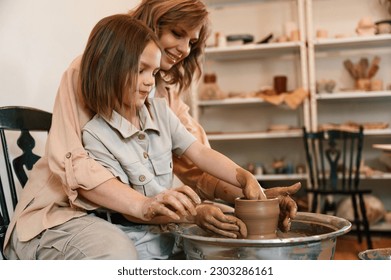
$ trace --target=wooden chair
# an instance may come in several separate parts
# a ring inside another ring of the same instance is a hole
[[[303,131],[303,136],[309,179],[307,191],[311,195],[312,201],[309,211],[326,213],[328,198],[337,198],[343,196],[351,196],[354,218],[353,223],[356,227],[359,242],[362,243],[362,226],[366,237],[368,248],[372,248],[372,243],[371,238],[364,200],[364,194],[369,194],[372,190],[359,188],[361,159],[364,137],[362,126],[355,132],[351,132],[336,130],[332,130],[316,132],[307,132],[304,126]]]
[[[30,132],[33,131],[49,131],[51,124],[52,114],[41,110],[26,107],[10,106],[8,107],[0,107],[0,136],[3,155],[3,159],[5,166],[6,179],[0,176],[0,250],[3,255],[3,244],[6,231],[10,221],[10,211],[14,210],[18,200],[17,195],[17,191],[14,179],[14,173],[23,188],[28,178],[25,169],[31,170],[33,166],[40,157],[32,152],[35,146],[35,141]],[[21,131],[16,144],[23,153],[11,161],[5,131]],[[9,190],[10,198],[8,200],[5,190],[8,186]],[[10,200],[13,206],[6,204]],[[1,176],[5,175],[0,173]]]

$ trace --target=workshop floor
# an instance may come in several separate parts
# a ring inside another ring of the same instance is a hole
[[[358,253],[367,249],[365,239],[363,239],[362,244],[358,243],[356,234],[348,234],[341,236],[337,238],[336,251],[334,257],[335,260],[358,260]],[[372,238],[373,248],[391,248],[391,236],[377,235],[373,235]]]

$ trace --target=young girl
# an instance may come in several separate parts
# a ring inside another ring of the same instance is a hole
[[[82,58],[80,70],[81,92],[87,106],[97,114],[82,129],[83,144],[89,155],[111,171],[114,176],[143,195],[152,197],[172,187],[172,152],[179,156],[186,156],[199,167],[209,173],[231,184],[244,189],[248,196],[265,198],[257,181],[251,173],[243,169],[224,156],[200,143],[181,123],[168,106],[165,99],[157,98],[148,101],[148,95],[154,86],[160,68],[161,52],[158,45],[158,40],[152,31],[148,31],[144,25],[126,15],[115,15],[101,20],[93,30]],[[140,259],[165,259],[170,257],[176,241],[167,234],[159,233],[157,226],[141,225],[146,223],[165,224],[178,221],[166,216],[157,216],[146,222],[127,214],[127,220],[138,224],[122,222],[121,227],[134,243]],[[179,222],[195,222],[191,214],[183,213]]]

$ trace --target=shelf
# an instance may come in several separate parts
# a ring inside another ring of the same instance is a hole
[[[307,179],[307,175],[305,174],[267,174],[263,175],[255,175],[256,179],[260,181],[266,181],[293,180],[305,180]]]
[[[214,29],[224,35],[246,33],[254,35],[255,41],[259,41],[267,35],[271,33],[278,38],[296,28],[300,30],[301,41],[271,42],[260,44],[255,43],[236,45],[227,43],[225,47],[214,47],[212,40],[205,51],[206,71],[213,72],[217,75],[221,88],[228,92],[243,94],[220,100],[199,100],[196,92],[195,97],[194,110],[201,124],[209,122],[206,127],[208,140],[217,148],[221,148],[227,156],[234,158],[242,163],[255,162],[261,158],[267,162],[271,162],[277,158],[287,155],[290,161],[299,163],[304,162],[304,152],[301,145],[302,133],[301,125],[309,125],[309,103],[307,99],[301,103],[297,110],[293,110],[288,107],[288,99],[277,100],[254,94],[258,88],[270,87],[275,76],[283,75],[289,78],[287,88],[303,88],[308,90],[306,39],[304,7],[304,0],[205,0],[206,4],[214,9],[211,19],[216,19]],[[269,181],[276,184],[280,181],[302,181],[307,179],[307,174],[264,174],[255,176],[258,180]],[[278,141],[282,148],[276,152],[275,145]],[[268,17],[258,17],[263,13],[268,13]],[[235,121],[230,121],[230,117],[235,117]],[[300,148],[296,149],[293,145],[299,146],[300,141]],[[241,97],[246,93],[249,97]],[[295,24],[284,24],[288,22]]]
[[[345,92],[325,93],[319,93],[315,95],[316,99],[319,100],[329,100],[346,99],[350,99],[371,98],[380,98],[384,97],[391,98],[391,91],[353,91],[351,92]]]
[[[378,173],[376,174],[371,176],[367,176],[364,174],[360,174],[360,180],[390,180],[391,178],[391,173]],[[340,174],[338,174],[338,179],[340,180],[342,179],[342,175]],[[326,176],[329,177],[329,175],[327,172]],[[321,178],[324,177],[320,175],[319,177]],[[348,179],[348,174],[346,176]]]
[[[381,173],[376,175],[370,176],[361,175],[360,178],[362,180],[387,180],[391,179],[391,173]]]
[[[201,106],[220,106],[229,105],[252,104],[256,104],[265,103],[265,101],[263,99],[259,98],[225,98],[227,99],[215,100],[202,100],[198,102],[198,105]]]
[[[390,136],[391,134],[391,129],[369,129],[364,131],[364,135],[369,136]]]
[[[391,150],[391,144],[375,144],[374,143],[373,148],[381,150],[385,152],[390,152]]]
[[[271,105],[279,108],[286,109],[291,109],[287,104],[283,102],[280,104],[275,104],[271,102],[266,101],[262,98],[258,97],[244,98],[238,97],[234,97],[232,98],[228,98],[216,100],[199,100],[197,104],[200,107],[218,107],[229,106],[252,105],[256,104],[263,105]],[[297,107],[302,108],[303,103]]]
[[[356,37],[340,38],[336,38],[318,39],[314,40],[314,46],[317,51],[326,51],[334,49],[340,50],[341,48],[350,49],[356,49],[378,47],[384,47],[391,46],[391,34],[381,34],[383,35],[364,36]]]
[[[286,138],[297,138],[302,137],[302,131],[299,129],[296,130],[288,131],[263,132],[253,132],[247,133],[243,132],[239,133],[227,133],[211,134],[207,134],[208,139],[209,141],[228,140],[242,140],[259,139],[263,139]]]
[[[250,58],[274,55],[279,55],[298,54],[300,50],[300,47],[305,44],[301,42],[284,42],[280,43],[253,44],[247,44],[238,46],[216,47],[207,47],[205,53],[208,59],[234,60],[235,59]]]

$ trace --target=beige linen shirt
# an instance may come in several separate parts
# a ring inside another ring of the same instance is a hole
[[[47,141],[44,155],[34,166],[27,183],[20,196],[19,201],[6,234],[4,246],[6,252],[11,233],[15,230],[20,241],[28,241],[47,229],[63,223],[75,217],[86,215],[86,211],[98,208],[84,200],[78,194],[78,189],[82,188],[88,190],[92,189],[114,177],[111,172],[89,156],[82,145],[81,134],[82,127],[92,118],[93,114],[85,105],[77,89],[78,80],[81,57],[77,57],[63,75],[57,94],[53,110],[53,116],[51,129]],[[203,143],[208,144],[205,133],[198,123],[189,114],[189,108],[180,98],[173,86],[162,85],[158,85],[156,96],[167,98],[170,107],[187,129]],[[186,184],[194,188],[199,186],[208,191],[198,191],[201,195],[205,192],[205,197],[213,194],[218,180],[202,172],[184,157],[178,158],[174,157],[174,173]],[[209,190],[211,194],[206,194]]]

